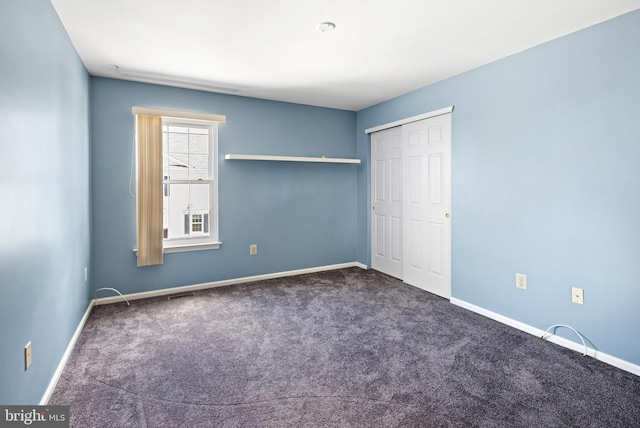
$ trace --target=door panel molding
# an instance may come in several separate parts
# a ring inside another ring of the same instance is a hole
[[[451,110],[435,111],[440,113],[416,120],[423,114],[403,121],[403,125],[372,132],[371,188],[372,208],[372,268],[399,278],[409,284],[446,298],[451,297],[451,131]]]

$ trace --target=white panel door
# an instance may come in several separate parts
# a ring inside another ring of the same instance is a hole
[[[402,206],[403,222],[403,280],[407,283],[446,298],[451,298],[451,241],[450,206],[451,179],[450,175],[451,153],[451,114],[446,114],[403,125],[403,202]]]
[[[399,126],[372,134],[371,178],[372,222],[372,268],[400,279],[403,279],[402,206],[402,131]]]

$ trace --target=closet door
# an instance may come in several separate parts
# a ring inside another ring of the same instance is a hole
[[[402,126],[403,149],[402,176],[403,198],[402,209],[403,248],[403,280],[407,283],[446,298],[451,298],[451,225],[450,221],[451,191],[450,165],[451,161],[451,114],[446,114],[410,123]]]
[[[372,240],[372,268],[400,279],[403,279],[402,239],[402,127],[396,127],[374,133],[371,137],[371,162]]]

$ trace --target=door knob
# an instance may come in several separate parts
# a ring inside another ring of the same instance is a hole
[[[449,218],[450,216],[449,212],[448,214],[447,212],[445,215],[446,218]]]
[[[372,210],[375,210],[375,206],[372,206]]]

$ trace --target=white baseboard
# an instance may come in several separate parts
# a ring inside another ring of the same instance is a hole
[[[456,298],[451,298],[450,302],[455,305],[479,314],[522,331],[538,337],[545,335],[545,331],[507,317]],[[586,354],[596,359],[636,375],[640,377],[640,366],[594,349],[587,347]],[[585,350],[584,345],[580,344],[559,336],[551,335],[545,339],[559,345],[579,352],[584,354]]]
[[[67,362],[91,312],[94,306],[93,301],[91,301],[74,333],[52,378],[40,402],[40,405],[47,405],[65,367]]]
[[[187,293],[200,290],[250,282],[284,277],[333,270],[355,267],[366,269],[366,265],[356,262],[346,263],[294,270],[245,277],[191,285],[183,286],[130,294],[125,294],[124,297],[128,300],[134,300],[176,294]],[[122,296],[114,296],[95,299],[95,305],[109,304],[123,301]]]

